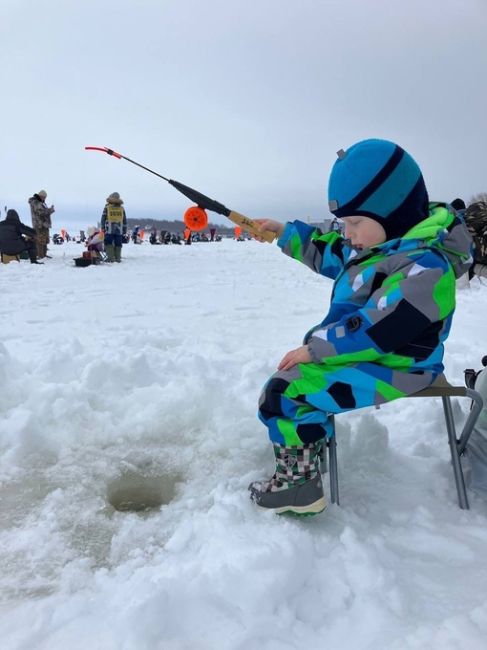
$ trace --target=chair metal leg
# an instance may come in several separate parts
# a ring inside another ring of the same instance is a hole
[[[334,416],[330,416],[334,431],[332,436],[327,439],[327,443],[329,459],[330,485],[330,494],[331,502],[340,505],[339,498],[338,472],[337,465],[337,450],[335,429],[334,422]]]
[[[442,398],[446,424],[452,461],[454,476],[457,490],[459,506],[462,509],[469,509],[469,505],[465,485],[463,473],[461,465],[459,447],[459,441],[457,440],[455,427],[450,397],[448,396],[443,396]]]
[[[327,465],[327,460],[326,449],[327,443],[326,438],[322,440],[322,442],[319,454],[319,460],[320,472],[322,475],[326,474],[328,470]]]
[[[330,490],[331,502],[340,505],[339,496],[338,478],[337,463],[336,440],[335,435],[333,435],[328,442],[329,459],[330,471]]]
[[[464,453],[467,443],[483,407],[483,400],[481,395],[475,390],[467,388],[466,391],[467,396],[473,401],[472,407],[466,422],[463,428],[458,444],[458,449],[460,456]]]

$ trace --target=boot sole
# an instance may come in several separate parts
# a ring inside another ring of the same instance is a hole
[[[277,508],[268,508],[256,504],[258,508],[267,511],[272,510],[276,514],[293,514],[299,516],[313,516],[324,511],[327,505],[327,501],[322,497],[308,506],[296,506],[290,505]]]

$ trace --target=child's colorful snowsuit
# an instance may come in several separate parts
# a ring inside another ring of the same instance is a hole
[[[278,244],[284,253],[302,262],[314,271],[335,280],[329,313],[322,322],[305,335],[304,342],[308,345],[313,361],[273,375],[265,387],[259,403],[259,416],[268,428],[271,441],[288,447],[315,442],[331,434],[328,415],[382,403],[414,393],[428,386],[442,372],[443,344],[448,335],[455,306],[455,279],[467,271],[471,263],[471,241],[463,220],[441,204],[430,204],[429,216],[401,237],[363,251],[352,248],[347,240],[335,232],[324,234],[319,230],[299,221],[287,224]]]

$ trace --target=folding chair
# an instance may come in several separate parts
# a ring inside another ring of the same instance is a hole
[[[20,258],[19,255],[9,255],[1,252],[0,257],[1,257],[1,261],[3,264],[7,264],[10,262],[15,261],[20,262]]]
[[[441,397],[442,399],[446,426],[459,505],[460,509],[469,509],[468,499],[465,486],[465,482],[460,457],[465,451],[468,441],[483,407],[483,400],[481,395],[473,389],[461,386],[452,386],[447,380],[443,373],[427,388],[405,398]],[[328,454],[330,489],[331,502],[339,505],[339,494],[337,460],[337,447],[334,422],[334,416],[330,415],[334,433],[326,441],[326,447]],[[472,400],[471,410],[459,437],[457,437],[451,402],[451,397],[465,397]],[[324,451],[325,445],[323,444],[321,472],[326,471],[326,460]]]

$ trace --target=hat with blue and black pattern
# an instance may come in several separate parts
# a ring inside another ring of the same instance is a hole
[[[428,194],[420,168],[411,156],[397,144],[386,140],[376,139],[367,139],[357,143],[346,150],[340,150],[329,179],[328,194],[330,211],[339,218],[358,215],[368,217],[380,223],[384,229],[388,240],[403,236],[410,229],[428,216]]]

